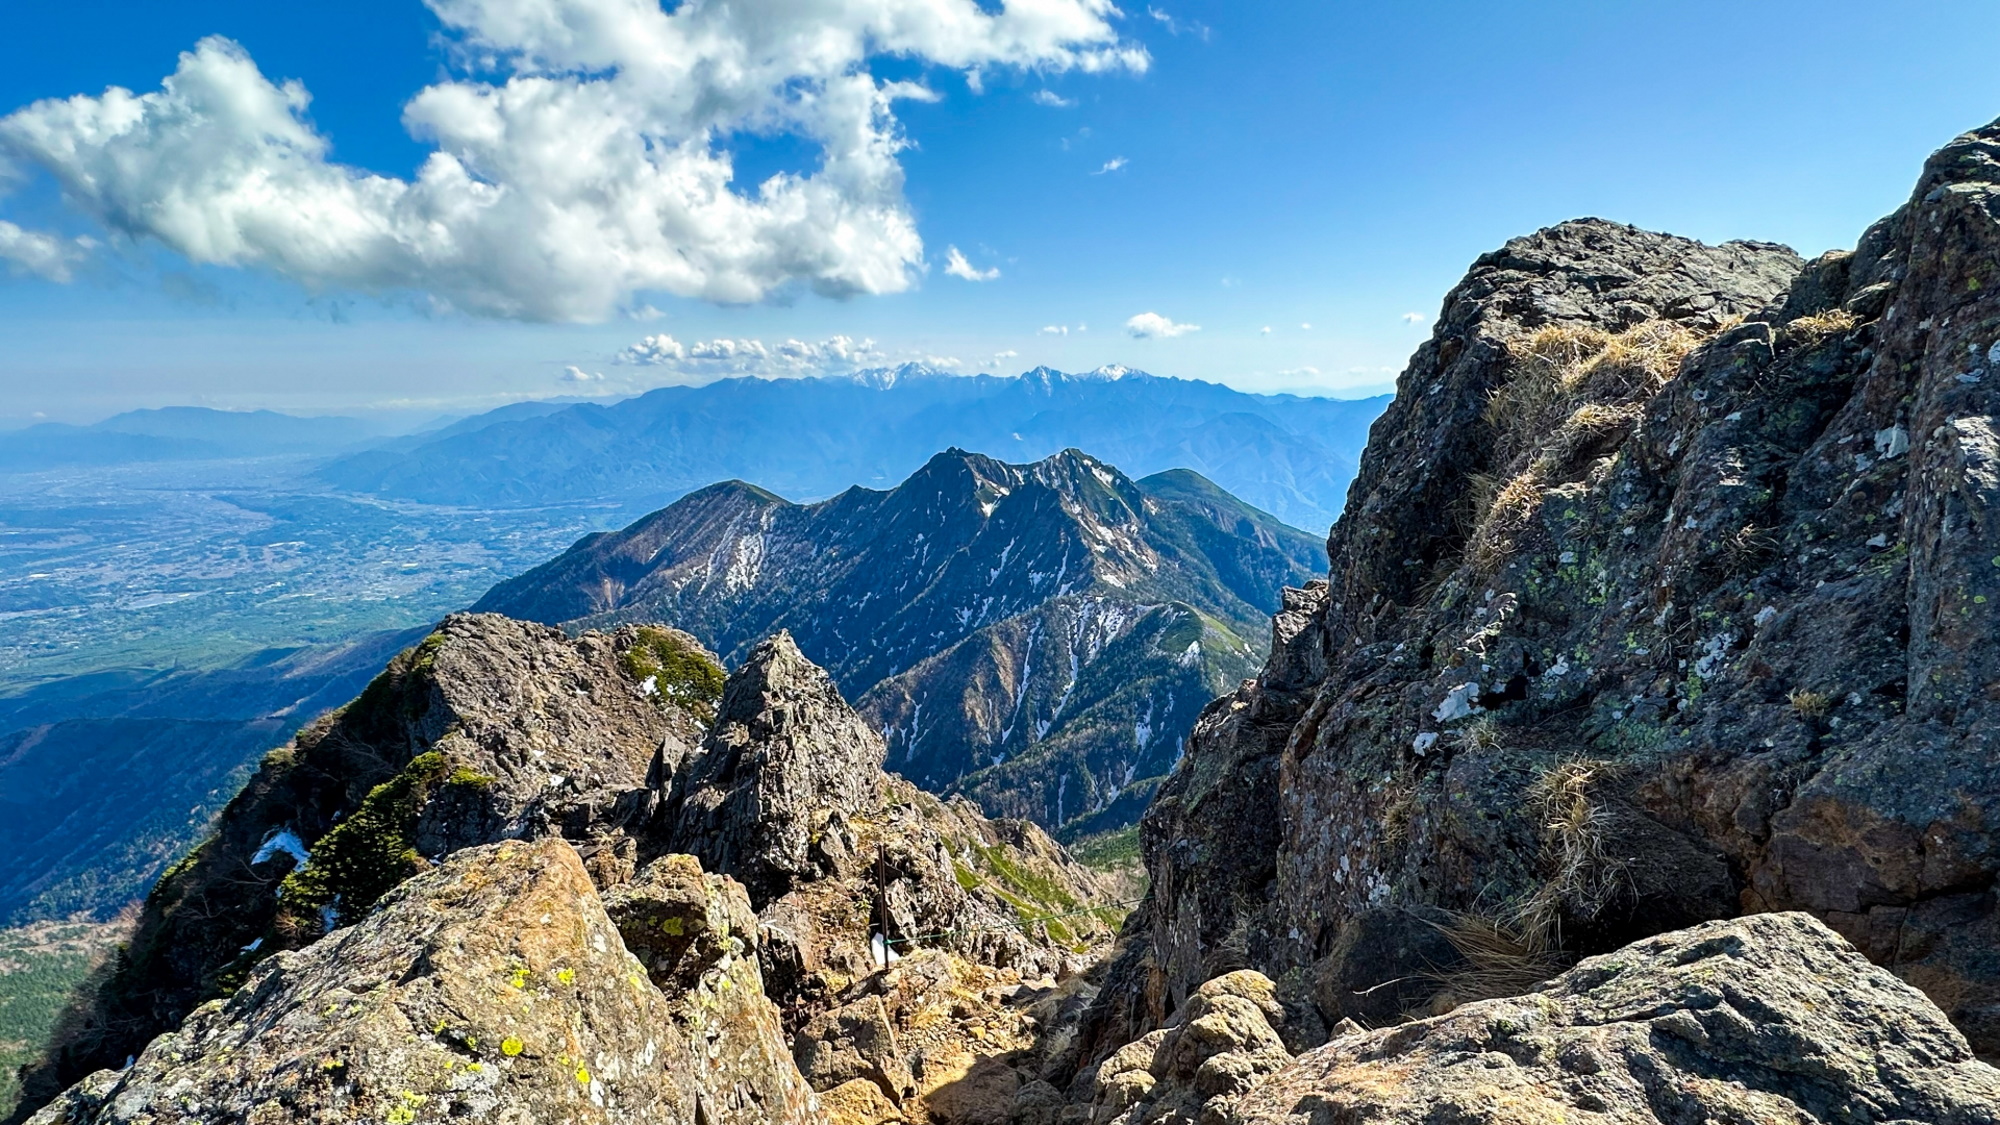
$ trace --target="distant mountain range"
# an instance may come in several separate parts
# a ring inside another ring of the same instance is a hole
[[[959,446],[1014,463],[1036,460],[1066,448],[1080,448],[1141,475],[1173,468],[1189,468],[1294,526],[1323,532],[1340,509],[1369,427],[1389,398],[1346,400],[1244,393],[1220,385],[1111,368],[1075,375],[1040,367],[1017,377],[958,376],[912,365],[851,376],[793,379],[735,378],[696,387],[668,387],[612,404],[518,404],[447,428],[341,457],[320,471],[320,479],[345,490],[424,502],[476,507],[538,506],[585,501],[622,503],[634,511],[657,507],[718,479],[734,477],[801,500],[830,496],[851,485],[886,487],[912,473],[940,448]]]
[[[691,632],[735,665],[760,639],[785,628],[889,741],[889,768],[934,791],[968,793],[995,815],[1024,816],[1071,835],[1130,824],[1156,779],[1169,771],[1200,707],[1247,676],[1264,654],[1265,632],[1281,586],[1299,584],[1324,568],[1322,542],[1237,499],[1192,471],[1177,470],[1134,481],[1105,461],[1071,449],[1023,466],[956,449],[934,456],[911,478],[887,492],[855,487],[819,504],[799,505],[737,480],[704,488],[618,532],[591,535],[551,562],[495,587],[473,608],[578,629],[660,620]]]
[[[127,412],[88,426],[48,422],[0,434],[0,471],[23,472],[75,466],[214,459],[281,454],[328,454],[351,449],[382,437],[380,426],[350,417],[301,417],[269,411],[225,411],[199,407],[171,407]]]

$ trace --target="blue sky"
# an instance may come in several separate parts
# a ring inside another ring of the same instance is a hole
[[[1844,245],[1903,199],[1924,155],[1958,132],[2000,116],[2000,7],[1989,3],[1417,3],[1396,5],[1166,0],[1108,11],[1101,0],[1043,0],[1010,16],[993,0],[738,0],[736,8],[792,20],[791,32],[851,32],[859,63],[793,59],[797,38],[735,44],[729,23],[704,27],[703,50],[765,66],[748,79],[661,78],[640,39],[675,22],[627,0],[303,0],[293,3],[84,1],[19,10],[0,53],[0,146],[14,269],[0,272],[0,425],[183,402],[305,410],[461,411],[549,394],[611,394],[736,371],[802,372],[935,357],[969,371],[1120,364],[1258,389],[1360,394],[1386,388],[1469,260],[1518,233],[1588,213],[1703,238],[1782,240],[1809,254]],[[597,190],[620,175],[589,166],[624,145],[623,120],[642,120],[654,156],[692,136],[714,140],[672,174],[731,160],[738,194],[721,235],[697,212],[686,229],[598,247]],[[503,220],[427,216],[451,252],[404,252],[369,225],[393,223],[405,244],[430,229],[386,203],[289,223],[356,183],[399,193],[437,148],[458,146],[478,190],[512,192],[522,207]],[[90,121],[38,99],[154,93],[206,36],[221,36],[181,82],[209,81],[216,98],[168,105],[122,148],[88,149],[116,105],[93,102]],[[571,116],[535,133],[524,110],[490,151],[468,99],[512,79],[565,95]],[[268,116],[222,140],[202,114],[232,112],[263,95],[300,130],[275,148]],[[868,22],[893,9],[915,20],[914,47],[883,56]],[[793,198],[758,210],[757,185],[779,171],[809,177]],[[213,173],[244,153],[276,163],[219,188]],[[298,82],[311,103],[288,111],[269,80]],[[844,110],[836,93],[885,96],[877,110]],[[574,259],[522,250],[542,238]],[[244,212],[245,183],[270,196]]]

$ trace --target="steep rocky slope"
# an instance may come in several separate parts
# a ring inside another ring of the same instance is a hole
[[[1549,228],[1481,258],[1454,292],[1375,431],[1345,514],[1332,533],[1330,581],[1287,592],[1263,675],[1210,707],[1141,827],[1152,887],[1085,1037],[1095,1058],[1162,1024],[1217,974],[1254,966],[1316,1037],[1347,1018],[1371,1027],[1523,988],[1584,956],[1663,930],[1749,913],[1804,910],[1934,1001],[1980,1053],[2000,1053],[2000,970],[1993,887],[1999,871],[1995,615],[2000,609],[2000,440],[1992,431],[2000,385],[2000,124],[1960,138],[1929,161],[1909,204],[1868,230],[1857,249],[1804,263],[1781,247],[1736,242],[1718,248],[1589,219]],[[1447,1082],[1412,1104],[1446,1105]],[[1838,1119],[1812,1107],[1785,1120]]]
[[[1020,1028],[1057,1008],[1081,1014],[1071,981],[1110,937],[1116,918],[1099,883],[1031,825],[988,821],[962,799],[947,804],[881,772],[885,745],[783,633],[755,649],[727,682],[692,638],[654,625],[577,636],[492,615],[455,616],[392,664],[359,698],[272,753],[205,842],[155,888],[132,944],[67,1020],[51,1059],[27,1075],[28,1110],[70,1086],[44,1120],[253,1119],[279,1105],[290,1119],[414,1121],[468,1114],[504,1120],[821,1121],[819,1096],[858,1076],[831,1064],[799,1068],[820,1041],[840,1055],[842,1020],[878,1009],[895,1047],[869,1046],[870,1081],[886,1104],[922,1121],[924,1100],[976,1068],[1014,1073],[1000,1058],[1030,1043]],[[883,959],[927,973],[885,1008],[873,971]],[[922,1023],[937,1005],[979,1016],[980,1033]]]
[[[1078,832],[1129,825],[1173,760],[1202,703],[1252,671],[1262,624],[1278,589],[1319,569],[1320,545],[1184,470],[1133,481],[1105,463],[1073,451],[1021,466],[953,449],[890,492],[854,489],[817,505],[796,505],[736,481],[702,490],[618,533],[592,536],[540,568],[497,586],[475,608],[579,629],[644,620],[672,621],[736,661],[772,629],[787,628],[889,741],[891,767],[929,790],[971,794],[987,811]]]

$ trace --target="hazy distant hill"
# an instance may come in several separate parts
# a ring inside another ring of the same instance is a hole
[[[507,417],[481,416],[439,433],[344,457],[322,471],[322,478],[344,489],[435,503],[485,507],[609,500],[640,508],[657,507],[720,478],[737,478],[794,498],[827,497],[854,483],[884,488],[912,473],[940,448],[968,448],[1012,463],[1036,460],[1066,448],[1084,448],[1139,476],[1173,468],[1193,469],[1235,494],[1295,526],[1322,532],[1338,512],[1368,430],[1388,399],[1343,400],[1246,394],[1224,386],[1109,368],[1077,376],[1040,368],[1017,377],[951,376],[913,365],[854,376],[779,380],[739,378],[696,387],[669,387],[611,405],[582,403],[551,410],[510,407]]]
[[[35,471],[74,465],[97,465],[290,454],[334,453],[380,437],[381,427],[363,420],[345,417],[300,417],[269,411],[227,411],[198,407],[170,407],[126,412],[88,426],[46,423],[0,434],[0,470]]]
[[[1183,469],[1135,482],[1110,465],[1073,449],[1025,466],[951,449],[891,491],[855,488],[815,505],[798,505],[739,481],[706,487],[616,533],[588,536],[561,557],[493,589],[474,609],[579,628],[658,620],[691,631],[732,663],[774,630],[784,627],[889,739],[889,768],[933,790],[968,792],[994,813],[1029,817],[1051,827],[1114,827],[1135,817],[1152,780],[1168,771],[1199,708],[1235,683],[1259,661],[1280,587],[1299,584],[1323,567],[1321,543]]]

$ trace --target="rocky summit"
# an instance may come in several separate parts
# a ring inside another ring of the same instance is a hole
[[[1476,262],[1404,375],[1330,541],[1331,572],[1276,599],[1263,671],[1208,705],[1140,825],[1149,889],[1112,944],[1107,889],[1031,822],[997,820],[882,771],[895,749],[785,631],[746,644],[726,681],[694,635],[608,616],[578,635],[486,614],[451,618],[346,707],[271,756],[207,843],[160,882],[138,934],[29,1082],[38,1122],[445,1120],[992,1125],[1263,1125],[1775,1122],[1994,1125],[2000,1114],[2000,971],[1995,906],[2000,504],[2000,123],[1956,140],[1930,161],[1909,204],[1865,233],[1858,249],[1805,262],[1778,245],[1701,243],[1588,219],[1522,237]],[[1123,567],[1134,548],[1099,536],[1091,555]],[[681,571],[690,588],[730,570]]]
[[[937,456],[895,490],[853,489],[820,504],[796,505],[740,482],[715,484],[616,533],[591,536],[546,565],[496,587],[474,608],[581,630],[652,620],[673,622],[736,662],[773,630],[786,628],[889,742],[889,763],[897,773],[937,793],[965,793],[992,815],[1025,818],[1072,836],[1128,826],[1174,761],[1201,705],[1252,672],[1261,655],[1262,625],[1283,585],[1300,583],[1322,567],[1320,544],[1182,469],[1135,481],[1095,458],[1072,450],[1026,466],[954,450]]]

